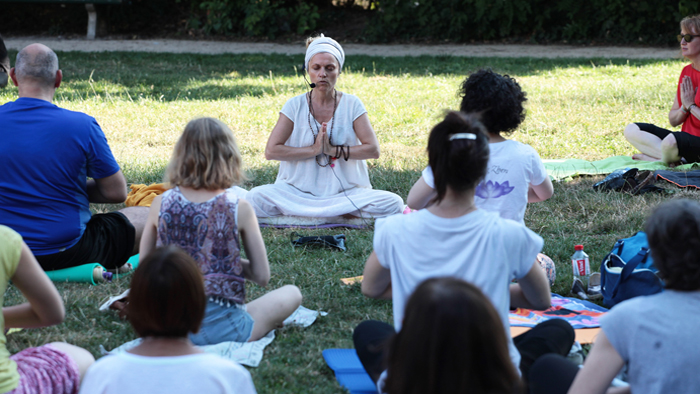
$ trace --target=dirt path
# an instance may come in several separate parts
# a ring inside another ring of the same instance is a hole
[[[461,45],[457,44],[435,45],[379,45],[343,44],[347,55],[360,54],[375,56],[397,56],[444,55],[468,57],[526,57],[549,58],[615,58],[638,59],[671,59],[680,57],[679,49],[673,48],[637,47],[604,47],[553,45],[511,45],[485,44]],[[29,36],[31,37],[9,37],[4,40],[9,49],[19,49],[34,42],[40,42],[57,51],[81,51],[86,52],[117,51],[134,51],[169,53],[196,53],[200,54],[247,53],[303,54],[305,49],[301,42],[287,44],[208,41],[174,40],[170,39],[152,40],[134,40],[100,39],[92,41],[81,39],[66,39]]]

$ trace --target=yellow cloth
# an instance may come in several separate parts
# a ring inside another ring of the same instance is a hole
[[[8,227],[0,225],[0,307],[4,306],[4,295],[10,279],[14,274],[19,263],[22,245],[22,239],[20,235]],[[6,347],[6,338],[4,334],[4,316],[0,313],[0,393],[4,393],[13,390],[17,387],[19,380],[19,376],[15,362],[10,359],[10,354]]]
[[[128,195],[125,203],[127,207],[136,206],[143,206],[150,207],[155,197],[167,191],[170,187],[168,183],[161,183],[159,184],[154,184],[146,186],[145,184],[134,184],[130,186],[131,190]]]

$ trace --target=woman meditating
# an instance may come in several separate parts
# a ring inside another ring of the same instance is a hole
[[[677,36],[680,43],[682,55],[692,63],[683,68],[679,80],[676,96],[668,117],[671,126],[675,127],[681,125],[681,131],[670,131],[648,123],[634,123],[627,125],[624,131],[625,138],[642,153],[631,156],[636,160],[655,161],[662,161],[670,165],[679,163],[683,158],[687,163],[700,162],[700,109],[697,105],[700,101],[697,97],[700,80],[700,15],[685,17],[680,23],[681,33]]]
[[[508,312],[510,307],[519,307],[544,310],[550,306],[551,297],[546,277],[534,258],[543,246],[543,239],[520,223],[502,218],[496,213],[477,208],[474,203],[474,196],[477,185],[485,177],[489,155],[489,143],[485,128],[474,117],[457,112],[451,112],[430,133],[428,144],[429,163],[435,174],[436,200],[430,207],[408,215],[394,215],[377,221],[374,236],[374,250],[366,262],[361,292],[370,298],[392,298],[394,325],[372,320],[363,322],[354,331],[353,339],[359,358],[370,376],[376,381],[385,368],[383,351],[387,339],[402,327],[407,299],[421,282],[432,277],[453,277],[468,281],[484,292],[499,314],[513,367],[521,370],[526,377],[531,363],[543,354],[551,352],[567,355],[574,340],[574,331],[567,321],[552,319],[538,325],[531,330],[512,340],[506,333],[509,327]],[[514,279],[519,279],[517,284],[509,283]]]
[[[381,217],[400,212],[404,209],[403,200],[397,195],[386,191],[372,190],[365,160],[378,158],[380,153],[378,141],[364,106],[356,96],[338,91],[335,86],[345,60],[345,55],[341,46],[333,39],[321,36],[308,40],[304,66],[311,80],[310,91],[286,101],[269,138],[265,151],[266,159],[281,161],[276,183],[252,188],[245,197],[254,207],[258,217],[292,216],[315,217],[335,217],[344,215],[358,217]]]

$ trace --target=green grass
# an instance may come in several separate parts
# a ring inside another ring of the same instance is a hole
[[[515,76],[529,95],[527,120],[512,138],[533,146],[543,158],[578,158],[591,160],[634,153],[622,136],[622,128],[633,120],[665,125],[679,73],[684,64],[680,61],[637,61],[592,59],[556,60],[532,59],[479,59],[440,57],[394,58],[351,56],[339,81],[340,90],[360,96],[367,108],[382,149],[381,159],[368,162],[374,187],[406,195],[428,160],[424,153],[428,132],[446,109],[458,108],[457,88],[467,74],[485,66]],[[302,56],[268,55],[174,55],[131,53],[59,53],[65,80],[56,97],[56,105],[96,116],[130,184],[160,182],[172,148],[185,124],[196,116],[214,116],[233,126],[251,177],[244,188],[274,182],[278,163],[265,161],[262,150],[285,100],[304,91],[305,85],[299,73]],[[284,329],[266,350],[262,365],[250,370],[259,393],[291,392],[316,393],[343,392],[321,358],[322,349],[334,347],[352,348],[351,331],[360,321],[370,318],[391,321],[391,303],[363,298],[358,286],[341,286],[339,278],[359,275],[372,248],[372,230],[300,231],[305,235],[344,232],[347,237],[348,253],[292,247],[289,241],[291,230],[263,229],[272,269],[271,289],[291,282],[302,289],[305,307],[330,312],[307,329]],[[570,256],[576,243],[583,243],[595,270],[616,239],[628,236],[640,229],[649,210],[667,196],[632,196],[593,193],[590,186],[600,177],[555,184],[555,196],[546,202],[529,205],[525,223],[545,239],[544,251],[557,263],[558,276],[554,291],[565,295],[571,282]],[[20,332],[9,337],[8,346],[11,352],[50,341],[61,340],[83,346],[98,357],[100,344],[109,350],[135,337],[129,326],[110,313],[98,313],[97,306],[110,295],[118,294],[128,287],[129,276],[106,285],[57,284],[68,309],[66,321],[58,326]],[[16,88],[0,91],[0,104],[16,99]],[[20,302],[22,296],[12,287],[6,296],[8,304]],[[250,298],[260,296],[265,290],[248,284]],[[111,211],[120,205],[97,205],[94,211]],[[677,191],[676,196],[697,198],[693,192]]]

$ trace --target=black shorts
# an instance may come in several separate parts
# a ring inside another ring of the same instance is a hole
[[[135,228],[123,213],[117,212],[102,214],[96,214],[91,217],[81,238],[76,244],[64,251],[53,254],[35,256],[44,270],[48,271],[66,268],[92,263],[98,263],[108,269],[118,268],[124,264],[132,254],[135,241]]]
[[[684,132],[676,132],[661,128],[655,125],[647,123],[635,123],[641,130],[647,132],[656,136],[662,140],[669,134],[673,134],[677,142],[680,157],[684,158],[689,163],[700,162],[700,137]]]

